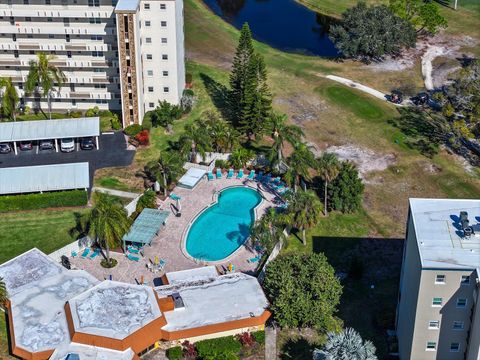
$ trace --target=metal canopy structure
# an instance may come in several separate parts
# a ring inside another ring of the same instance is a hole
[[[14,194],[78,189],[87,189],[90,187],[89,174],[89,166],[87,162],[81,163],[74,163],[34,166],[22,167],[0,168],[0,194]]]
[[[23,141],[54,140],[57,153],[58,151],[58,139],[90,137],[95,137],[97,149],[99,148],[98,138],[100,134],[100,121],[99,117],[90,117],[86,118],[78,118],[50,120],[20,121],[0,123],[0,142],[13,142],[15,154],[17,154],[17,149],[16,142]]]
[[[156,236],[163,225],[165,225],[167,219],[170,213],[167,211],[145,208],[140,214],[137,218],[127,234],[126,233],[123,237],[124,248],[126,242],[129,242],[137,244],[146,245],[146,244],[150,245],[152,240]]]

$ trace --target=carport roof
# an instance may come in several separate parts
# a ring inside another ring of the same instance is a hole
[[[34,166],[20,167],[0,168],[0,194],[9,194],[28,193],[46,191],[68,190],[75,189],[86,189],[90,187],[89,174],[89,166],[87,162],[81,163],[74,163]]]
[[[87,118],[58,119],[52,120],[21,121],[0,123],[0,142],[27,141],[38,140],[85,137],[94,136],[99,136],[100,132],[100,124],[99,117],[91,117]]]

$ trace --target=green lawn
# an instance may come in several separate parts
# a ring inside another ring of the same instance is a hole
[[[42,251],[48,254],[75,240],[68,234],[69,230],[75,226],[75,214],[84,212],[83,207],[78,209],[58,210],[40,210],[2,214],[2,220],[0,223],[0,264],[34,247],[38,248]]]

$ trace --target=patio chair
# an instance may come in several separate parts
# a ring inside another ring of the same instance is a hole
[[[258,176],[257,174],[256,179],[257,181],[261,181],[263,180],[263,176],[264,172],[263,171],[259,171]]]
[[[215,179],[215,177],[212,173],[212,171],[208,171],[207,175],[208,179],[208,181],[211,181]]]
[[[227,176],[227,179],[229,179],[233,178],[234,174],[234,170],[233,169],[229,169]]]
[[[133,254],[139,254],[139,249],[135,247],[131,246],[128,246],[127,248],[128,252],[132,253]]]
[[[255,170],[251,170],[247,178],[249,180],[253,180],[255,176]]]
[[[222,174],[221,169],[217,168],[216,172],[216,176],[219,180],[220,179],[222,178]]]
[[[82,258],[86,258],[90,252],[90,248],[85,248],[82,254],[81,255]]]
[[[126,256],[129,260],[137,262],[141,259],[140,258],[131,254],[127,254]]]
[[[71,257],[72,257],[74,258],[78,256],[77,252],[72,250],[71,253]]]
[[[236,177],[238,179],[242,179],[244,176],[244,170],[242,169],[240,169]]]
[[[272,181],[273,184],[277,184],[277,185],[281,183],[281,178],[279,177],[275,177]]]
[[[164,268],[166,264],[166,260],[162,259],[161,258],[158,266],[159,271],[162,271]]]
[[[257,256],[252,258],[248,260],[246,260],[250,263],[256,263],[262,258],[260,257],[262,256],[258,255]]]
[[[89,256],[89,259],[93,260],[94,259],[100,254],[100,249],[95,249],[93,253]]]
[[[270,173],[266,175],[263,180],[266,184],[270,183],[271,179],[272,179],[272,175]]]

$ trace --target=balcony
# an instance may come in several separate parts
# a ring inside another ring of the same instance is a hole
[[[4,60],[0,59],[0,66],[21,66],[22,62],[21,60],[16,60],[12,59],[7,60],[7,59]]]
[[[66,44],[65,47],[66,50],[79,51],[83,50],[87,50],[87,45],[85,44]]]
[[[40,50],[41,48],[39,43],[19,43],[18,45],[18,49],[21,50]]]

